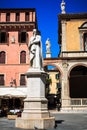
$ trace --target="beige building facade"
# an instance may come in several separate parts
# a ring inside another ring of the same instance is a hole
[[[60,73],[61,92],[61,111],[86,111],[87,107],[87,14],[81,13],[83,14],[59,14],[58,17],[58,33],[59,37],[60,51],[59,58],[49,59],[45,59],[44,64],[45,65],[52,65],[56,67]]]

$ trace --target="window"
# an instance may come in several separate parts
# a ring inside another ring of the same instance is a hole
[[[61,87],[60,83],[56,83],[56,88],[59,88],[57,89],[61,88]]]
[[[83,51],[87,51],[87,22],[83,23],[79,28],[80,36],[80,50]]]
[[[26,52],[24,51],[23,50],[20,54],[20,63],[26,63]]]
[[[25,15],[25,21],[29,21],[29,12],[26,12]]]
[[[16,16],[15,21],[20,21],[20,14],[18,13],[16,13]]]
[[[18,39],[19,43],[27,43],[28,38],[28,34],[24,31],[23,32],[19,32],[19,34]]]
[[[0,43],[6,43],[7,41],[7,33],[5,32],[0,32]]]
[[[6,21],[10,21],[10,13],[6,13]]]
[[[26,85],[25,75],[23,74],[21,74],[20,77],[20,87],[22,85]]]
[[[55,75],[55,77],[58,81],[59,78],[59,73]]]
[[[4,65],[5,61],[5,52],[3,51],[1,52],[0,53],[0,63],[2,64],[3,63]]]
[[[4,74],[0,74],[0,85],[4,85]]]
[[[87,51],[87,33],[85,33],[84,36],[84,51]]]

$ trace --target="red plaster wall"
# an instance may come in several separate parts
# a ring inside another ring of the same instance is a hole
[[[5,86],[10,86],[11,79],[16,79],[16,86],[20,86],[20,74],[25,74],[29,68],[29,55],[28,46],[25,42],[25,44],[19,44],[18,41],[18,31],[14,31],[14,30],[9,31],[7,30],[9,34],[9,38],[8,45],[6,44],[2,45],[4,44],[0,44],[0,51],[5,51],[6,53],[6,63],[4,64],[0,64],[0,74],[4,74]],[[26,64],[20,64],[20,52],[24,50],[25,52],[26,50]],[[6,13],[1,13],[1,19],[0,17],[1,21],[0,22],[6,22]],[[15,11],[14,13],[10,13],[10,22],[15,22]],[[24,23],[25,19],[25,14],[24,12],[20,12],[20,21],[23,21]],[[34,29],[30,30],[26,33],[28,33],[28,42],[29,40],[32,35],[32,30]],[[15,38],[15,43],[12,43],[11,40],[12,36],[16,37]],[[30,16],[31,18],[33,17],[31,16]],[[34,16],[35,18],[35,13]],[[32,14],[31,12],[30,14]]]

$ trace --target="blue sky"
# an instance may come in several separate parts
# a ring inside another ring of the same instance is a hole
[[[43,51],[43,56],[45,57],[46,50],[45,43],[46,39],[49,38],[51,43],[51,46],[52,58],[57,57],[58,57],[59,50],[58,39],[58,14],[62,13],[61,12],[60,6],[61,0],[1,0],[0,3],[0,8],[36,8],[37,15],[38,27],[41,32]],[[78,13],[87,12],[87,0],[65,0],[66,6],[65,11],[66,9],[66,13]]]

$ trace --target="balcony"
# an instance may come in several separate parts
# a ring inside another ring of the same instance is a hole
[[[71,106],[87,106],[87,98],[77,98],[75,99],[71,99]]]

